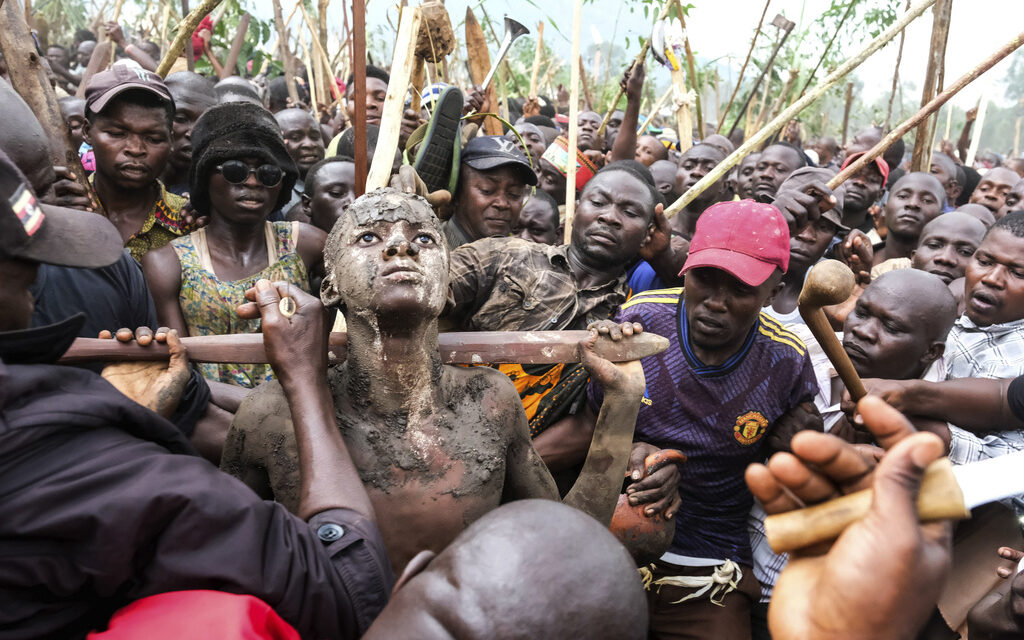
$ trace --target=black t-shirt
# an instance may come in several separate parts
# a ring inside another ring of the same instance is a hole
[[[125,327],[132,329],[145,326],[155,329],[159,326],[154,305],[140,267],[126,249],[118,261],[111,265],[97,269],[88,269],[40,264],[37,278],[31,289],[35,302],[31,326],[36,327],[54,324],[80,312],[86,313],[86,320],[78,336],[94,338],[104,329],[113,331]],[[171,420],[187,436],[191,435],[199,418],[204,414],[210,399],[210,389],[194,367],[191,378],[186,385],[181,401]],[[88,363],[80,365],[98,373],[103,369],[103,363]]]

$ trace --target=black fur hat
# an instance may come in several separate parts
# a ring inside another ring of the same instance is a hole
[[[210,107],[197,121],[191,134],[192,148],[192,161],[189,172],[189,192],[192,205],[199,215],[210,215],[209,179],[216,166],[228,160],[254,157],[270,164],[275,164],[283,169],[285,174],[275,209],[282,207],[290,200],[295,183],[298,177],[298,169],[289,155],[284,144],[280,127],[271,113],[261,106],[246,102],[230,102]]]

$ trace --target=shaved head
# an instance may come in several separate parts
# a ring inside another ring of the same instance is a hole
[[[367,640],[407,637],[414,628],[416,637],[431,640],[509,638],[589,638],[646,639],[648,617],[646,600],[635,565],[623,546],[596,520],[573,508],[548,500],[520,500],[491,511],[462,532],[441,554],[431,559],[428,551],[414,559],[401,577],[390,602],[363,638]]]
[[[996,221],[995,215],[986,207],[982,205],[968,203],[957,208],[955,212],[961,212],[971,216],[977,219],[984,225],[986,229],[992,226]]]
[[[902,269],[888,272],[877,278],[866,288],[844,324],[843,346],[861,377],[877,377],[889,379],[918,379],[944,351],[946,337],[956,318],[957,304],[951,292],[939,277],[916,269]]]

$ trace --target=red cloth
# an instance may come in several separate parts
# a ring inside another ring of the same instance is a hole
[[[204,50],[204,40],[198,35],[203,29],[208,30],[212,34],[214,27],[211,16],[208,13],[199,24],[193,33],[192,40],[194,59],[198,60],[203,56]]]
[[[106,631],[89,633],[86,640],[178,640],[182,638],[217,638],[221,640],[300,640],[300,635],[263,601],[252,596],[205,590],[193,590],[163,593],[138,600],[115,612]]]

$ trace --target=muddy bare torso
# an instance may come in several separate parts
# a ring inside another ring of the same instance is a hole
[[[399,572],[416,553],[427,548],[439,552],[472,522],[501,504],[506,485],[507,457],[519,402],[509,406],[506,387],[499,385],[501,373],[485,368],[444,367],[439,388],[439,401],[412,415],[407,410],[381,417],[365,403],[354,403],[349,395],[344,366],[335,366],[327,373],[334,398],[339,428],[371,499],[395,572]],[[294,513],[298,508],[300,484],[296,446],[287,403],[280,386],[275,382],[262,385],[245,400],[235,419],[224,452],[222,469],[239,477],[262,496],[279,501]]]

